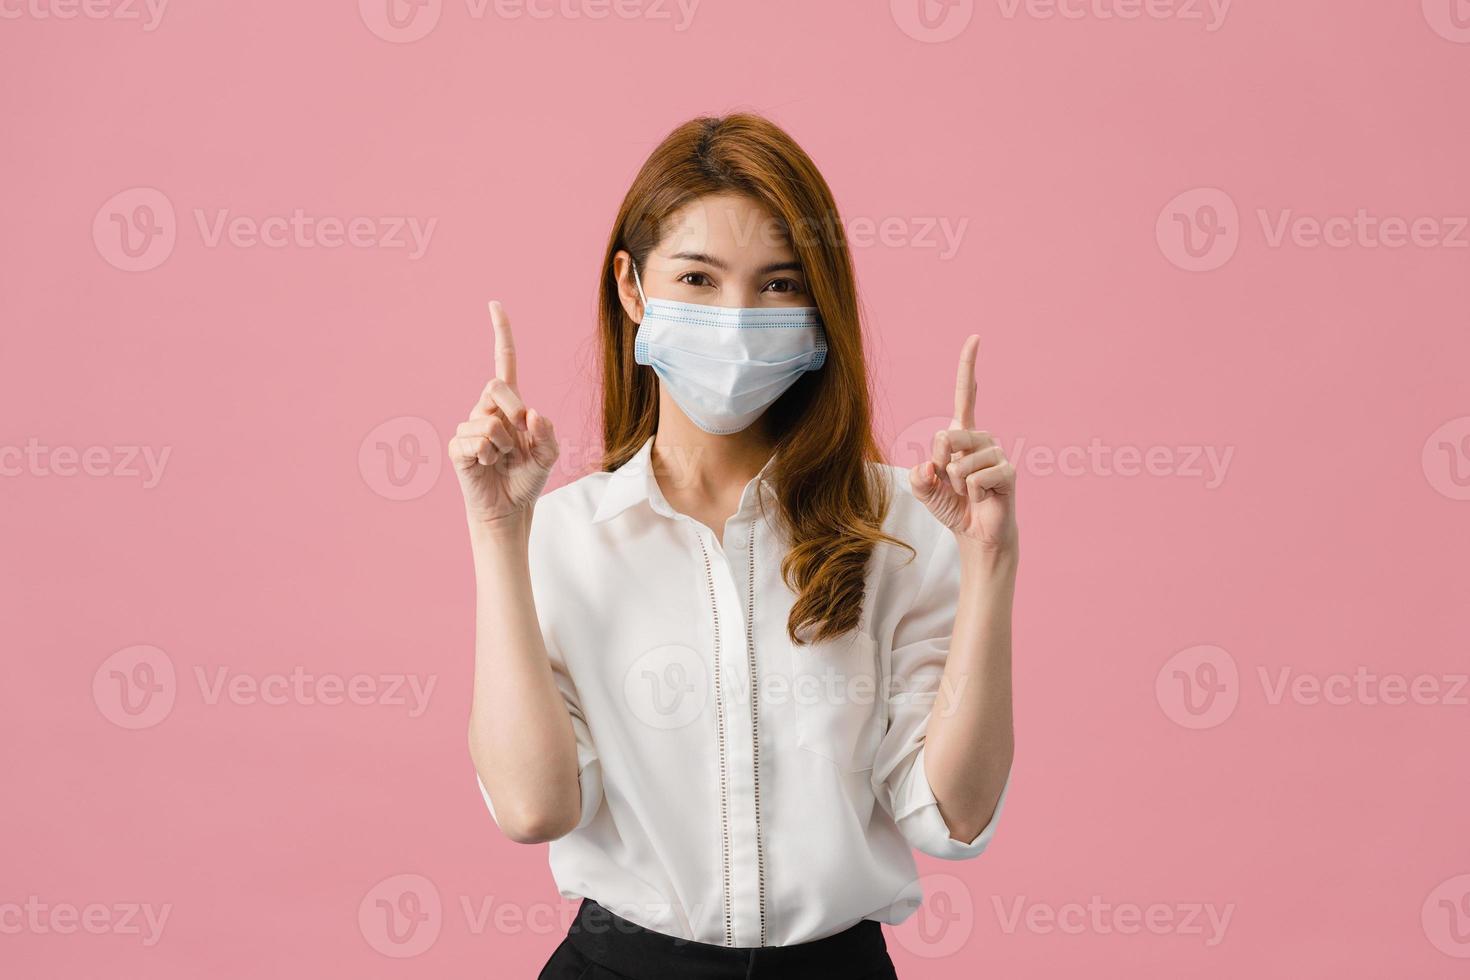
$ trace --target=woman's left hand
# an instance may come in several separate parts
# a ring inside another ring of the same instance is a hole
[[[955,411],[950,428],[936,432],[932,442],[932,458],[912,468],[909,475],[912,491],[942,523],[956,534],[962,545],[973,544],[990,553],[1012,553],[1017,549],[1018,537],[1015,509],[1016,471],[990,432],[975,430],[974,413],[977,386],[974,374],[980,337],[971,334],[962,348],[955,391]]]

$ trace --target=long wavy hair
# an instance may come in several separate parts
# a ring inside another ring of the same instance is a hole
[[[883,460],[872,431],[869,389],[851,255],[831,191],[811,159],[788,134],[768,120],[752,114],[697,118],[678,127],[650,154],[625,197],[608,242],[599,289],[603,470],[614,470],[633,456],[656,430],[659,406],[657,376],[651,367],[635,363],[634,342],[638,325],[628,317],[619,296],[613,257],[625,249],[641,268],[683,206],[708,195],[735,192],[752,198],[780,223],[802,265],[809,290],[822,317],[828,349],[823,369],[803,374],[758,420],[775,446],[771,472],[779,507],[778,521],[791,544],[782,564],[783,580],[797,596],[786,627],[792,642],[817,642],[844,634],[860,625],[867,565],[878,542],[887,541],[912,552],[912,548],[881,530],[889,504],[889,485],[875,465]]]

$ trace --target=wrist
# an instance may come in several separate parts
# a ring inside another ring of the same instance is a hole
[[[1013,540],[1003,546],[980,541],[964,535],[956,535],[963,573],[968,576],[986,579],[1014,579],[1019,565],[1019,544]]]
[[[508,544],[521,545],[528,540],[531,521],[530,508],[524,510],[490,519],[467,518],[472,547],[477,548],[500,548]]]

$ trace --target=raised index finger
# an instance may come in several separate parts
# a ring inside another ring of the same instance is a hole
[[[491,301],[488,306],[494,330],[494,348],[495,376],[503,380],[514,390],[518,390],[516,356],[514,341],[510,321],[499,301]]]
[[[955,408],[953,419],[955,427],[969,430],[974,428],[976,392],[977,388],[975,373],[979,341],[978,335],[971,334],[967,339],[961,352],[957,375],[954,400]]]

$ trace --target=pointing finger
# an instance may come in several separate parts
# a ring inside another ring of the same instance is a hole
[[[956,381],[955,394],[955,412],[953,418],[955,428],[966,429],[974,429],[976,392],[977,388],[975,374],[979,337],[972,334],[966,340],[961,352]]]
[[[489,310],[494,330],[494,346],[495,376],[503,380],[514,390],[518,390],[516,354],[510,320],[499,301],[492,300],[489,304]]]

